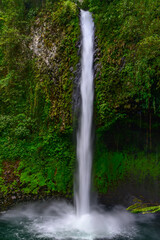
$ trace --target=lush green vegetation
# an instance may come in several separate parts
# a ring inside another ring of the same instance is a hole
[[[72,141],[72,99],[74,72],[79,61],[77,45],[80,36],[79,19],[79,11],[75,4],[70,1],[29,1],[10,0],[8,1],[2,1],[0,11],[0,82],[0,153],[1,175],[0,183],[1,189],[6,195],[12,192],[19,192],[19,188],[26,194],[31,193],[36,194],[40,192],[48,193],[53,192],[62,194],[66,196],[71,196],[73,189],[73,173],[75,157],[74,147]],[[44,60],[45,56],[43,52],[41,56],[34,54],[34,37],[39,31],[40,39],[39,44],[43,43],[43,51],[47,50],[48,56],[54,46],[56,51],[54,58],[50,59],[50,66]],[[14,163],[18,167],[14,170],[15,180],[12,176],[9,180],[4,176],[11,170]]]
[[[94,1],[90,0],[89,3],[90,10],[94,13],[94,17],[96,26],[96,34],[99,48],[97,62],[100,69],[97,74],[96,81],[96,96],[97,118],[97,123],[98,125],[102,124],[107,126],[116,121],[117,119],[127,117],[131,114],[135,114],[139,112],[146,115],[147,113],[159,115],[160,110],[159,105],[160,100],[159,95],[159,80],[160,74],[159,70],[160,58],[159,54],[160,48],[159,28],[160,28],[159,16],[160,10],[160,1],[142,0],[131,0],[108,1]]]
[[[0,5],[0,162],[1,174],[0,183],[1,191],[7,194],[21,190],[24,194],[53,194],[58,193],[71,197],[73,189],[73,174],[75,162],[75,150],[72,142],[73,126],[72,105],[73,83],[79,61],[78,44],[80,39],[79,10],[74,1],[68,0],[1,0]],[[95,24],[96,43],[95,64],[96,71],[95,82],[95,114],[97,133],[94,166],[94,183],[100,193],[107,193],[109,189],[115,189],[120,183],[124,183],[132,179],[136,182],[143,182],[149,176],[152,180],[159,179],[160,173],[159,150],[160,84],[160,54],[160,38],[159,34],[160,24],[159,18],[160,12],[160,0],[85,0],[81,7],[88,9],[93,13]],[[13,176],[7,180],[7,172],[13,172]]]
[[[100,192],[106,192],[111,188],[115,188],[119,185],[130,181],[140,183],[144,182],[146,178],[151,178],[152,183],[159,178],[160,167],[159,162],[159,138],[157,134],[159,130],[160,102],[160,71],[160,57],[159,53],[160,49],[160,38],[159,33],[160,23],[159,19],[160,9],[160,1],[142,0],[128,0],[98,1],[86,0],[83,4],[84,7],[89,9],[93,13],[96,29],[96,66],[97,72],[95,80],[95,95],[96,123],[98,130],[97,135],[95,161],[94,163],[95,183]]]

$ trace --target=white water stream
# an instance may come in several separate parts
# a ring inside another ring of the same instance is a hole
[[[78,190],[75,194],[76,204],[76,208],[78,215],[82,215],[90,212],[90,194],[91,176],[92,158],[91,135],[92,128],[93,108],[94,89],[93,84],[93,65],[94,43],[94,25],[91,13],[81,10],[81,21],[82,43],[82,58],[81,63],[82,67],[81,82],[81,96],[82,102],[80,123],[79,130],[77,134],[77,149],[78,171]]]

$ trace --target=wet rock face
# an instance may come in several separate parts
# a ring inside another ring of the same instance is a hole
[[[51,26],[49,22],[44,22],[43,25],[40,21],[40,19],[37,19],[33,28],[32,26],[31,33],[31,41],[30,46],[29,46],[33,53],[33,57],[34,55],[38,60],[39,66],[40,68],[43,64],[47,65],[48,68],[51,69],[53,64],[52,63],[56,55],[57,47],[50,37],[48,36],[51,31]]]
[[[73,118],[75,118],[76,119],[74,123],[76,126],[77,124],[77,118],[78,120],[80,115],[81,101],[80,87],[81,77],[81,56],[82,46],[81,33],[77,42],[76,46],[77,50],[77,54],[79,59],[79,62],[76,66],[76,71],[74,72],[73,89],[72,105],[73,113]],[[80,11],[79,13],[79,20],[80,18]]]
[[[81,63],[77,64],[77,70],[75,74],[74,82],[73,97],[73,114],[77,116],[78,117],[80,109],[81,103],[80,87],[80,83],[81,71],[81,64],[79,64]]]
[[[158,180],[154,180],[151,178],[146,178],[142,183],[134,181],[136,180],[131,179],[127,181],[128,180],[126,180],[113,189],[109,189],[107,193],[105,194],[99,194],[98,199],[101,203],[107,206],[122,205],[126,207],[128,207],[136,203],[135,199],[140,199],[144,203],[146,203],[150,205],[159,205],[159,202],[160,194],[158,190],[159,188],[159,182]]]

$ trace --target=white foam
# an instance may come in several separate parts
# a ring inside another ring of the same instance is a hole
[[[3,215],[3,218],[10,220],[16,219],[22,224],[26,224],[25,228],[28,232],[41,238],[62,239],[84,239],[88,240],[104,238],[107,239],[112,239],[116,237],[122,236],[128,239],[134,238],[138,230],[136,226],[136,220],[135,216],[129,213],[124,209],[120,207],[116,207],[111,211],[105,211],[101,208],[95,210],[91,210],[90,214],[85,214],[79,217],[77,215],[73,206],[69,204],[64,201],[61,202],[39,203],[25,205],[15,209],[9,211]]]

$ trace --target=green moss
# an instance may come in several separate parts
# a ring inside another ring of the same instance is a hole
[[[148,206],[148,204],[144,203],[140,200],[139,199],[135,199],[136,203],[127,208],[127,211],[130,211],[132,213],[143,213],[141,214],[155,213],[160,212],[160,208],[159,204],[158,206]]]

